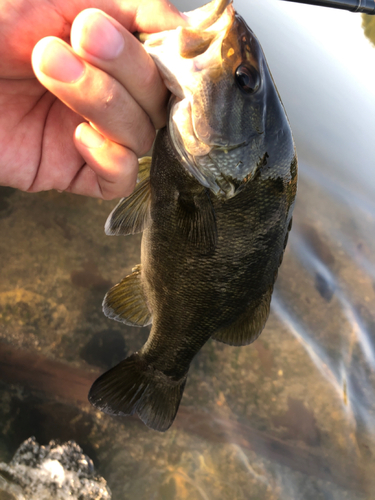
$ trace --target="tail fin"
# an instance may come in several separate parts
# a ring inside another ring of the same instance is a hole
[[[88,398],[91,404],[108,414],[122,416],[137,413],[141,420],[150,428],[163,432],[171,426],[176,416],[186,381],[186,376],[179,380],[175,381],[147,364],[138,353],[135,353],[99,377],[91,387]]]

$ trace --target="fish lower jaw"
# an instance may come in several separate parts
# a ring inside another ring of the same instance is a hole
[[[228,166],[223,170],[220,166],[215,163],[210,154],[215,151],[226,151],[222,154],[226,155],[227,150],[229,153],[233,148],[223,149],[223,146],[214,147],[210,145],[209,153],[204,155],[191,155],[184,147],[182,139],[171,141],[176,154],[179,159],[181,166],[183,166],[187,173],[196,179],[200,184],[209,189],[216,195],[227,199],[232,198],[236,193],[237,186],[245,179],[237,179],[235,175],[235,162],[232,167]],[[176,132],[170,136],[176,138]]]

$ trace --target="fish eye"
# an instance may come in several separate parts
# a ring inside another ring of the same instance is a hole
[[[238,66],[235,72],[235,79],[239,87],[243,92],[247,94],[251,94],[255,93],[258,89],[260,85],[260,77],[259,73],[255,68],[240,64],[242,65]]]

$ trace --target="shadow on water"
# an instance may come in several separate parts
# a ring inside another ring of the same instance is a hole
[[[101,310],[103,295],[139,262],[140,237],[112,238],[103,235],[104,222],[115,203],[52,192],[31,195],[0,187],[0,253],[1,259],[0,302],[0,461],[9,461],[19,444],[33,434],[42,445],[51,439],[76,440],[91,457],[112,488],[114,500],[138,499],[153,500],[248,500],[304,499],[361,500],[374,498],[375,436],[375,311],[375,208],[371,183],[362,190],[364,166],[356,183],[347,172],[356,168],[351,155],[330,162],[326,147],[330,139],[326,136],[320,160],[318,155],[321,130],[309,129],[309,114],[303,113],[297,141],[301,145],[299,190],[292,231],[273,297],[270,318],[260,338],[250,346],[236,349],[210,340],[194,360],[178,416],[170,431],[162,435],[146,428],[135,418],[114,419],[95,411],[87,403],[87,391],[97,375],[140,347],[147,338],[148,329],[131,328],[106,319]],[[276,14],[261,33],[264,17],[271,15],[266,1],[253,20],[262,41],[281,24]],[[289,75],[290,89],[285,104],[297,128],[304,88],[298,88],[293,98],[293,78]],[[326,98],[314,114],[313,125],[319,128],[318,116],[329,104]],[[365,133],[355,111],[352,125],[362,138]],[[339,131],[334,130],[332,156],[337,151]],[[350,149],[362,148],[355,133]],[[370,147],[366,151],[368,165],[374,160]],[[269,58],[270,64],[278,55],[276,48]],[[287,73],[280,86],[287,90]],[[347,173],[341,177],[338,163]],[[267,42],[267,56],[273,45]]]

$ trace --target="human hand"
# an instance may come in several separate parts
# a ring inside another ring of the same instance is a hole
[[[6,36],[4,45],[0,37],[0,88],[0,184],[14,187],[33,192],[50,189],[56,189],[108,199],[128,195],[134,187],[138,170],[137,157],[146,153],[152,144],[156,128],[162,127],[166,121],[166,104],[168,93],[152,60],[130,32],[135,31],[153,32],[173,28],[184,23],[178,12],[163,0],[135,0],[106,2],[107,13],[94,9],[84,10],[72,21],[83,5],[77,5],[80,0],[60,15],[50,5],[50,1],[38,0],[39,11],[19,15],[27,0],[17,0],[20,9],[4,9],[0,16],[0,27],[4,22],[8,32],[12,33],[9,22],[19,35],[17,45]],[[32,58],[34,71],[40,82],[33,77],[28,56],[38,38],[47,34],[55,35],[61,38],[50,37],[42,39],[35,47]],[[71,48],[67,43],[71,21]],[[61,8],[69,2],[57,0]],[[115,14],[117,20],[110,17],[109,13]]]

